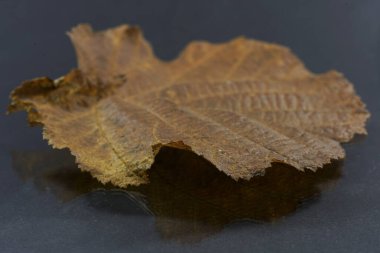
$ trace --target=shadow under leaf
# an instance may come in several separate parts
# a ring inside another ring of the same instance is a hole
[[[340,176],[341,161],[335,161],[314,172],[308,170],[301,172],[287,165],[276,163],[271,167],[267,169],[264,176],[257,176],[248,181],[241,180],[237,182],[218,170],[211,163],[191,152],[167,147],[163,147],[157,155],[154,163],[149,171],[149,184],[123,189],[118,189],[111,185],[102,185],[89,174],[78,169],[73,158],[67,150],[61,151],[53,150],[46,152],[12,152],[13,167],[22,180],[32,179],[38,190],[44,191],[48,189],[62,201],[68,201],[78,196],[100,189],[108,193],[104,197],[110,199],[108,194],[121,196],[113,199],[113,206],[127,197],[134,200],[142,209],[148,209],[156,218],[156,226],[162,238],[184,242],[196,242],[223,229],[225,225],[241,220],[251,220],[257,222],[271,222],[290,214],[306,201],[310,203],[317,200],[323,188],[333,184]],[[105,204],[99,204],[99,197],[96,204],[91,206],[105,210],[111,205]]]

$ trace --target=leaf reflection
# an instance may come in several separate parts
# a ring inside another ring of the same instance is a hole
[[[169,148],[162,148],[149,172],[150,183],[142,186],[119,189],[111,185],[103,185],[94,179],[87,173],[80,171],[75,164],[74,159],[67,151],[52,150],[47,152],[12,152],[13,167],[17,173],[24,181],[31,179],[40,191],[49,190],[62,201],[68,201],[78,196],[100,189],[107,193],[104,198],[117,192],[122,198],[126,196],[133,199],[141,208],[148,209],[156,218],[157,229],[163,238],[177,240],[183,242],[194,242],[219,231],[226,225],[239,220],[252,220],[258,222],[270,222],[294,212],[306,200],[316,200],[320,194],[322,189],[334,182],[340,177],[341,162],[336,161],[315,172],[308,171],[302,172],[283,164],[275,164],[266,170],[265,176],[255,177],[249,181],[242,181],[236,182],[218,170],[210,163],[191,152]],[[93,204],[93,208],[107,209],[107,205]],[[113,206],[119,202],[113,198]],[[87,196],[90,202],[92,198],[89,193]]]

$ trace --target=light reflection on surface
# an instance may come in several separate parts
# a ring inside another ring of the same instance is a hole
[[[104,210],[122,212],[122,208],[117,209],[127,198],[138,204],[140,208],[154,215],[156,219],[156,227],[162,238],[184,242],[196,242],[223,229],[225,225],[241,220],[250,220],[256,222],[271,222],[292,213],[306,201],[310,204],[315,202],[323,189],[327,186],[331,186],[340,176],[341,162],[334,162],[319,170],[315,173],[310,171],[301,172],[289,166],[281,164],[275,164],[267,170],[265,176],[256,177],[249,181],[242,181],[236,182],[218,170],[209,162],[190,152],[167,148],[163,148],[157,156],[155,162],[149,172],[150,183],[142,186],[119,189],[111,185],[103,185],[86,173],[80,171],[75,164],[74,159],[67,150],[61,151],[56,150],[36,152],[37,151],[12,152],[13,168],[23,181],[32,180],[37,189],[42,192],[49,190],[59,199],[65,202],[80,196],[87,197],[92,207]],[[126,210],[125,215],[130,214]]]

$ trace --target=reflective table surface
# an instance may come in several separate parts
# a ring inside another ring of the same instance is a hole
[[[58,1],[36,0],[0,1],[0,107],[3,112],[0,117],[0,252],[379,252],[380,248],[380,132],[380,2],[375,0],[353,1],[301,1],[297,0],[283,1],[200,1]],[[268,170],[265,176],[237,184],[206,161],[190,153],[167,148],[160,152],[149,174],[151,184],[121,190],[110,185],[101,185],[88,174],[80,172],[68,150],[54,150],[42,139],[41,128],[27,126],[25,113],[5,115],[9,92],[23,80],[40,76],[59,77],[76,66],[74,51],[65,33],[73,26],[82,22],[91,23],[95,29],[103,29],[125,23],[138,24],[143,28],[145,35],[152,43],[157,55],[164,59],[173,59],[188,42],[198,39],[220,42],[242,35],[252,38],[283,44],[291,48],[311,70],[318,73],[333,69],[343,72],[353,83],[372,115],[367,125],[369,136],[357,136],[349,143],[344,144],[347,159],[327,165],[316,173],[308,171],[304,173],[277,163]]]

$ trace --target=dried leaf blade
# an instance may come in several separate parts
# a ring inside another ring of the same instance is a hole
[[[160,147],[167,146],[191,150],[207,159],[220,170],[235,179],[248,179],[261,173],[274,162],[289,164],[300,170],[308,169],[315,170],[334,159],[344,158],[344,151],[340,144],[351,139],[354,134],[366,134],[365,123],[369,115],[364,104],[356,94],[351,83],[335,70],[320,75],[311,73],[289,49],[279,45],[241,38],[220,44],[213,44],[206,42],[191,42],[176,59],[167,63],[158,59],[138,28],[126,25],[95,33],[89,25],[79,25],[68,34],[74,44],[78,58],[78,68],[55,82],[45,77],[25,82],[12,93],[10,111],[24,109],[28,111],[30,122],[44,125],[44,136],[55,148],[69,148],[76,157],[79,166],[104,183],[110,182],[119,186],[136,185],[148,182],[147,173]]]

